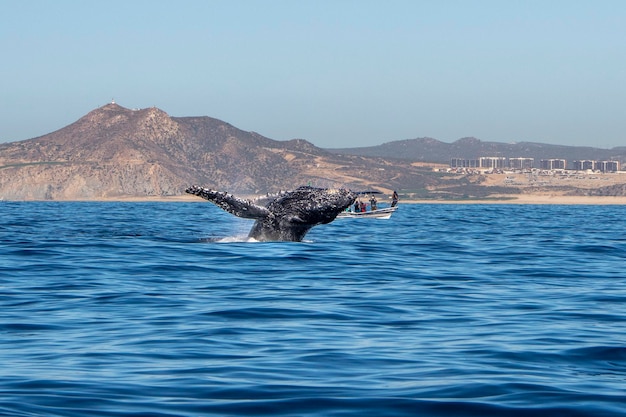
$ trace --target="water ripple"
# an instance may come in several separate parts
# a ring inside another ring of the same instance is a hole
[[[312,229],[302,243],[253,242],[245,237],[251,223],[229,215],[207,203],[2,203],[4,224],[0,225],[0,359],[0,414],[15,416],[257,416],[414,416],[620,416],[625,414],[626,358],[626,282],[622,274],[626,240],[597,226],[609,222],[613,231],[625,227],[626,208],[618,206],[525,206],[403,205],[390,221],[342,220]]]

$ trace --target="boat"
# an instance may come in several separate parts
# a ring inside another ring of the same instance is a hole
[[[394,212],[398,209],[397,202],[397,194],[395,194],[393,204],[389,207],[377,208],[377,202],[373,194],[382,194],[378,191],[361,191],[357,199],[358,205],[362,208],[350,208],[338,214],[337,218],[366,218],[389,219]],[[373,200],[370,207],[374,206],[374,209],[366,210],[366,205],[360,201],[362,200],[367,200],[370,194],[369,202]]]
[[[385,219],[389,219],[394,212],[398,209],[398,205],[394,207],[389,207],[373,210],[363,212],[345,211],[338,214],[337,218],[370,218]]]

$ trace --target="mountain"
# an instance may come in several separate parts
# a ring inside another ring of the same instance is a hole
[[[173,117],[158,108],[128,109],[114,103],[109,103],[88,113],[75,122],[54,132],[29,140],[0,144],[0,200],[78,200],[181,196],[189,185],[197,184],[245,196],[272,193],[306,184],[324,187],[347,187],[355,190],[376,189],[385,192],[400,189],[406,198],[481,198],[492,195],[513,194],[535,189],[534,183],[521,188],[507,183],[492,181],[484,175],[467,175],[433,170],[432,163],[447,164],[452,157],[469,158],[492,156],[574,159],[617,159],[624,163],[626,147],[605,150],[588,147],[569,147],[526,142],[513,144],[480,141],[475,138],[464,138],[452,143],[445,143],[432,138],[423,138],[391,142],[375,147],[343,149],[321,149],[302,139],[277,141],[253,132],[243,131],[223,121],[208,117]],[[602,195],[622,195],[626,189],[606,183],[612,187],[596,191]],[[591,194],[589,185],[578,191],[574,185],[568,185],[558,191]]]
[[[534,158],[538,167],[540,159],[565,159],[570,163],[575,160],[618,160],[623,165],[626,161],[626,147],[618,147],[611,149],[605,149],[589,147],[554,145],[530,142],[509,143],[487,142],[471,137],[466,137],[451,143],[445,143],[432,138],[420,138],[388,142],[377,146],[356,148],[328,149],[328,151],[339,154],[347,154],[381,158],[392,158],[416,161],[423,161],[449,164],[451,158],[475,159],[484,156],[489,157],[494,156]]]
[[[434,181],[409,163],[391,164],[386,161],[373,158],[337,155],[316,147],[305,140],[276,141],[253,132],[243,131],[225,122],[208,117],[172,117],[157,107],[133,110],[111,103],[94,110],[70,125],[49,134],[29,140],[0,144],[0,198],[7,200],[61,200],[183,195],[186,187],[192,184],[199,184],[240,194],[256,194],[292,188],[304,184],[361,188],[374,186],[390,189],[408,184],[423,186]]]

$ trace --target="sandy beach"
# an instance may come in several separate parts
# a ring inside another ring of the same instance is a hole
[[[499,196],[492,199],[474,200],[419,200],[401,201],[401,203],[424,204],[542,204],[565,205],[626,205],[626,197],[573,196],[530,195],[511,195],[509,196]]]
[[[607,196],[574,196],[519,194],[517,195],[503,195],[493,196],[487,199],[447,200],[435,200],[431,199],[415,200],[401,200],[399,204],[542,204],[565,205],[626,205],[626,196],[613,197]],[[102,198],[80,201],[125,202],[193,202],[206,203],[206,201],[195,196],[185,195],[164,197],[160,196],[150,197],[128,197]]]

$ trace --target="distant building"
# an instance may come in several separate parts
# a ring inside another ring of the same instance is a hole
[[[564,159],[543,159],[541,160],[540,161],[540,169],[545,170],[551,170],[566,169],[567,165],[567,161]]]
[[[534,164],[534,158],[527,158],[520,157],[516,158],[509,158],[509,168],[514,169],[532,169]]]
[[[574,161],[573,162],[573,166],[574,170],[580,171],[593,170],[594,168],[594,161],[590,160],[576,160]]]
[[[614,172],[619,171],[620,167],[619,165],[619,161],[603,161],[583,160],[578,161],[574,161],[574,169],[580,171],[591,170],[605,172]]]
[[[534,168],[534,158],[522,157],[508,158],[507,157],[481,157],[477,159],[455,158],[451,158],[450,163],[450,168],[472,168],[495,169],[504,169],[506,168],[524,170]],[[574,171],[585,171],[616,172],[621,169],[619,161],[575,160],[572,163]],[[544,170],[567,170],[567,160],[563,159],[551,158],[553,159],[541,159],[539,165],[539,169]]]
[[[602,172],[614,172],[619,171],[619,161],[596,161],[596,169]]]
[[[474,159],[452,158],[450,163],[450,167],[453,168],[478,168],[479,166],[479,161],[476,159]]]
[[[500,169],[504,169],[506,166],[506,158],[504,157],[481,157],[479,158],[480,166],[481,168]]]

